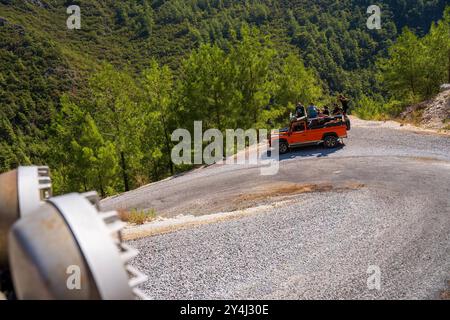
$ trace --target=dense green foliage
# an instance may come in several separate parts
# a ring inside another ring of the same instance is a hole
[[[428,33],[421,37],[417,35],[406,26],[395,43],[388,50],[388,56],[379,58],[376,64],[379,79],[388,94],[387,98],[375,94],[371,97],[364,96],[361,100],[359,107],[355,110],[361,118],[386,118],[398,115],[404,106],[429,98],[438,92],[441,83],[450,83],[450,6],[444,11],[444,17],[436,23],[432,24]]]
[[[0,0],[0,171],[30,163],[51,165],[57,192],[96,189],[104,195],[113,194],[185,170],[187,166],[174,166],[170,160],[171,134],[176,127],[192,130],[193,120],[203,120],[205,128],[266,127],[269,119],[274,126],[283,123],[296,102],[328,104],[336,93],[342,92],[353,98],[355,110],[364,117],[395,114],[405,103],[430,96],[448,76],[449,16],[430,28],[432,22],[441,19],[446,0],[384,1],[382,5],[382,30],[370,30],[366,27],[368,0],[293,0],[289,1],[263,0],[146,0],[126,1]],[[68,30],[66,8],[69,4],[81,5],[82,30]],[[396,31],[405,28],[399,38]]]
[[[319,80],[313,72],[305,67],[299,57],[292,54],[286,57],[278,52],[271,41],[255,29],[244,27],[241,31],[242,38],[234,41],[228,53],[216,45],[203,44],[181,63],[179,78],[175,79],[170,69],[152,60],[149,67],[132,78],[129,70],[118,70],[109,64],[105,64],[89,80],[89,93],[87,98],[74,103],[75,98],[63,96],[61,111],[52,123],[52,135],[48,145],[52,146],[52,155],[48,158],[56,162],[53,172],[60,191],[97,189],[104,195],[113,193],[118,190],[127,190],[147,182],[157,180],[184,167],[174,168],[170,158],[172,146],[171,133],[180,127],[192,130],[194,121],[203,120],[203,129],[216,128],[223,131],[228,128],[266,127],[268,120],[283,122],[296,101],[318,101],[322,96]]]

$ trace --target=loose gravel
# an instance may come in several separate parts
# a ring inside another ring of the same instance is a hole
[[[149,275],[149,281],[142,287],[151,299],[432,299],[438,297],[450,274],[450,221],[448,213],[443,213],[442,208],[426,195],[416,194],[401,197],[386,190],[364,190],[303,195],[295,203],[235,221],[223,222],[130,242],[142,252],[134,261],[134,265]],[[369,276],[366,271],[374,264],[381,269],[381,291],[369,290],[366,283]],[[442,200],[446,208],[450,210],[450,200]]]
[[[216,165],[148,186],[102,202],[104,208],[156,208],[162,215],[173,217],[179,214],[199,215],[235,209],[238,205],[235,200],[258,191],[263,187],[269,190],[273,185],[303,183],[325,183],[335,186],[348,183],[361,184],[361,189],[299,194],[283,205],[264,209],[259,213],[234,220],[193,227],[188,229],[131,241],[142,252],[132,263],[149,275],[149,280],[142,287],[152,299],[439,299],[450,278],[450,137],[400,129],[383,123],[356,121],[344,148],[329,151],[317,147],[301,149],[282,157],[279,172],[276,176],[262,177],[257,166],[241,167]],[[370,290],[367,285],[369,266],[378,266],[381,272],[381,290]],[[275,199],[264,199],[268,204]]]

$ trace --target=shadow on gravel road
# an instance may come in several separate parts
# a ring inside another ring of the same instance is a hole
[[[336,152],[344,148],[346,146],[344,145],[340,145],[339,147],[332,149],[328,149],[320,145],[321,146],[310,146],[297,148],[286,154],[282,155],[280,155],[280,161],[293,159],[298,158],[302,158],[313,157],[318,158],[327,157],[327,156]]]

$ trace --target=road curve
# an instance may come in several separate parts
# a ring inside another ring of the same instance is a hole
[[[262,209],[260,213],[234,220],[211,224],[132,241],[141,252],[133,263],[149,275],[149,281],[142,287],[152,299],[318,299],[423,299],[438,298],[450,278],[450,137],[421,132],[414,132],[386,126],[381,123],[354,119],[354,126],[344,147],[333,151],[315,147],[296,151],[280,159],[280,172],[274,176],[261,176],[258,166],[244,167],[216,165],[161,182],[103,201],[103,208],[154,208],[168,218],[182,213],[198,215],[222,211],[229,211],[284,200],[280,205]],[[367,287],[368,269],[375,267],[380,271],[380,290]]]

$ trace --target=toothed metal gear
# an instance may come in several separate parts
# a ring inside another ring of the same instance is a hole
[[[147,280],[146,276],[130,265],[129,261],[137,255],[138,251],[122,242],[121,230],[126,225],[119,218],[115,211],[99,212],[98,195],[93,192],[82,194],[75,193],[51,198],[36,212],[21,219],[13,227],[9,236],[11,268],[17,296],[21,299],[92,299],[114,300],[146,299],[146,297],[137,287]],[[66,268],[75,265],[80,269],[82,286],[79,291],[66,288],[67,273]]]
[[[29,166],[27,167],[19,167],[17,170],[18,196],[20,216],[22,217],[31,213],[39,207],[42,203],[44,201],[52,196],[52,185],[50,175],[50,169],[46,166]]]
[[[124,283],[119,281],[122,277],[122,273],[118,266],[120,265],[125,272],[127,277],[126,284],[135,298],[146,299],[145,294],[140,291],[137,287],[146,281],[148,277],[127,263],[139,254],[139,252],[122,242],[122,237],[121,230],[127,225],[119,217],[116,211],[99,212],[99,195],[95,192],[90,192],[79,195],[74,194],[48,200],[59,208],[65,219],[75,236],[86,260],[90,265],[93,276],[97,281],[97,286],[104,299],[117,298],[118,293],[122,298],[127,296]],[[106,226],[106,234],[110,235],[110,239],[106,239],[101,238],[102,234],[93,230],[89,231],[81,220],[81,216],[68,212],[74,209],[69,208],[68,204],[77,202],[81,204],[80,200],[75,199],[81,195],[91,206],[91,211],[86,208],[85,212],[90,212],[97,214],[99,224],[95,226],[101,229]],[[96,244],[103,243],[102,248],[108,251],[100,257],[92,246],[92,241],[100,241]],[[112,251],[106,241],[114,245],[115,252]],[[110,269],[115,267],[114,274]],[[108,270],[110,274],[104,272]],[[112,283],[111,279],[116,279]]]
[[[128,276],[128,284],[136,298],[144,300],[149,298],[137,287],[147,281],[148,277],[143,273],[129,264],[129,262],[139,254],[139,251],[123,242],[122,237],[122,230],[127,224],[121,221],[116,211],[101,212],[99,204],[100,196],[94,191],[82,194],[95,208],[98,212],[98,214],[107,227],[120,255],[120,258],[124,266]]]
[[[44,166],[33,166],[23,167],[0,176],[0,185],[3,191],[0,196],[0,266],[6,266],[9,259],[17,297],[24,299],[146,299],[146,297],[137,287],[147,280],[146,276],[130,265],[129,261],[139,252],[122,242],[121,230],[126,224],[120,221],[116,211],[100,212],[99,197],[95,191],[82,194],[71,194],[52,198],[52,188],[49,168]],[[80,266],[82,273],[83,290],[71,291],[65,287],[66,273],[62,268],[67,265],[75,265]]]

